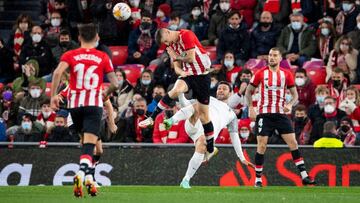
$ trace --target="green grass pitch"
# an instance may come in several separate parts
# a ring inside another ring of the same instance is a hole
[[[231,202],[235,202],[239,203],[244,202],[248,203],[255,202],[284,202],[288,203],[293,202],[312,202],[316,203],[323,202],[329,203],[336,202],[359,202],[360,196],[360,187],[278,187],[270,186],[262,188],[244,187],[208,187],[196,186],[188,190],[185,190],[175,186],[120,186],[100,187],[98,197],[91,197],[85,194],[85,198],[77,199],[72,196],[72,187],[68,186],[10,186],[8,187],[0,187],[0,202],[9,203],[19,202],[23,203],[34,202],[59,202],[63,203],[72,202],[133,202],[137,203],[150,202],[157,202],[155,203],[166,202],[173,203],[178,202],[187,203],[194,202],[198,203],[202,202],[206,203],[213,202],[220,203]]]

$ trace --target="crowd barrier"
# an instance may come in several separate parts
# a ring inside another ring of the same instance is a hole
[[[178,185],[184,175],[189,160],[194,152],[193,144],[169,145],[137,144],[121,143],[107,143],[104,147],[104,153],[96,169],[95,178],[102,186],[117,185]],[[14,149],[7,149],[7,143],[0,143],[0,186],[13,185],[67,185],[71,184],[73,176],[79,167],[78,162],[80,149],[77,143],[59,143],[51,144],[46,148],[38,148],[38,143],[15,143]],[[360,147],[340,149],[316,149],[305,147],[300,147],[310,176],[314,177],[320,186],[360,186]],[[221,186],[250,186],[254,185],[255,174],[254,170],[240,163],[231,145],[219,145],[219,154],[208,163],[200,168],[191,181],[192,185]],[[265,157],[264,174],[263,181],[264,185],[283,186],[302,186],[301,179],[292,161],[291,155],[286,146],[278,145],[268,146]],[[244,155],[253,162],[256,149],[255,145],[244,145]]]

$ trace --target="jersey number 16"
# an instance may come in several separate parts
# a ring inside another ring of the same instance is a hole
[[[76,84],[76,88],[81,89],[88,89],[86,90],[92,89],[97,87],[99,82],[99,78],[98,74],[94,73],[94,70],[99,66],[94,65],[90,66],[85,72],[85,65],[81,63],[78,63],[74,68],[74,70],[77,74]]]

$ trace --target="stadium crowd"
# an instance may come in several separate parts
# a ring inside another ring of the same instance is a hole
[[[288,116],[292,118],[298,143],[317,147],[337,145],[339,141],[345,146],[352,146],[360,143],[360,56],[358,52],[360,45],[360,0],[355,0],[183,0],[48,0],[42,0],[41,25],[35,25],[31,17],[25,14],[19,15],[9,39],[5,42],[0,36],[0,90],[1,94],[0,115],[0,141],[37,142],[76,142],[80,139],[74,134],[71,119],[66,109],[66,100],[62,109],[57,112],[52,111],[48,95],[53,71],[59,62],[61,55],[66,51],[78,48],[77,24],[94,22],[98,24],[100,40],[96,48],[107,53],[113,60],[115,71],[119,81],[119,88],[110,98],[114,111],[103,113],[101,138],[105,142],[187,143],[191,142],[184,129],[184,121],[180,121],[167,130],[162,121],[170,117],[178,110],[178,106],[167,110],[157,116],[153,128],[140,129],[137,124],[153,112],[158,102],[172,86],[177,78],[164,47],[156,45],[154,37],[156,30],[160,28],[168,28],[172,30],[189,29],[193,31],[201,42],[208,50],[212,50],[211,91],[213,97],[229,97],[233,94],[237,95],[238,104],[235,111],[239,119],[239,133],[242,143],[256,144],[253,126],[253,122],[249,119],[244,94],[252,76],[256,70],[266,65],[268,52],[273,47],[279,47],[284,55],[281,66],[292,70],[299,96],[299,101]],[[118,2],[127,2],[131,7],[131,18],[126,21],[117,21],[112,15],[112,7]],[[113,47],[127,46],[127,50],[117,50],[128,54],[124,64],[116,64]],[[223,129],[215,143],[231,143],[227,129]],[[115,134],[110,131],[108,118],[111,112],[118,130]],[[63,75],[59,92],[66,88],[68,83],[68,75]],[[277,144],[284,144],[279,136],[272,136],[268,143]],[[138,77],[134,78],[132,73],[142,70]],[[286,92],[286,100],[291,101],[291,94]],[[230,83],[230,88],[226,85],[221,85],[222,80]],[[259,97],[258,93],[253,95],[253,100],[257,101]],[[186,96],[191,99],[191,90]]]

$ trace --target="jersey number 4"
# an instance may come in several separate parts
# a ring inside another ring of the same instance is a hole
[[[86,90],[92,89],[97,87],[99,82],[99,78],[98,74],[94,73],[94,70],[99,66],[94,65],[90,66],[85,72],[85,65],[81,63],[79,63],[74,67],[74,71],[77,73],[76,88],[81,89],[88,89]]]

